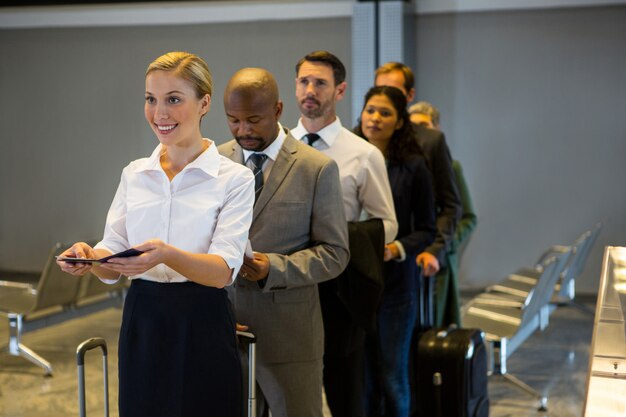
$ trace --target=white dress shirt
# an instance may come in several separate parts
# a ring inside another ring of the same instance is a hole
[[[158,145],[150,157],[133,161],[123,171],[120,183],[107,216],[103,240],[94,247],[116,253],[151,239],[159,239],[184,251],[219,255],[233,271],[231,283],[236,276],[241,265],[251,223],[254,198],[254,182],[252,172],[247,168],[220,155],[213,141],[203,139],[210,144],[207,149],[189,164],[170,181],[160,164],[162,145]],[[162,263],[138,276],[129,277],[161,282],[186,282],[186,278]]]
[[[379,218],[383,221],[386,243],[392,242],[397,234],[398,228],[392,194],[389,183],[387,170],[384,157],[378,148],[343,127],[338,116],[335,121],[317,132],[308,132],[304,127],[300,118],[297,127],[289,132],[297,139],[302,140],[307,133],[316,133],[321,137],[312,146],[335,160],[338,165],[342,188],[344,205],[347,221],[358,221],[362,219],[362,212],[366,213],[364,218]]]

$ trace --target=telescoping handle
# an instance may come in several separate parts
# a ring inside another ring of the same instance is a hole
[[[241,342],[248,345],[248,367],[249,371],[248,382],[248,417],[256,417],[256,401],[257,403],[256,394],[256,336],[252,333],[241,331],[236,331],[237,335],[240,341]]]
[[[102,348],[103,362],[104,388],[104,407],[105,417],[109,416],[108,380],[107,343],[103,338],[97,337],[83,341],[77,348],[76,353],[78,372],[78,380],[79,384],[78,388],[79,392],[79,405],[80,417],[86,417],[85,386],[84,364],[84,360],[86,352],[98,347]]]

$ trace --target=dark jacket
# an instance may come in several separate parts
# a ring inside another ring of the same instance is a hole
[[[452,167],[452,161],[449,149],[441,132],[430,129],[422,125],[414,125],[417,140],[421,147],[432,175],[435,195],[437,233],[435,241],[425,250],[437,257],[443,267],[445,263],[445,254],[449,248],[454,238],[456,225],[462,214],[462,207],[454,173]]]
[[[416,256],[427,248],[433,241],[436,235],[435,208],[435,200],[431,175],[422,156],[417,155],[402,163],[388,162],[388,172],[399,229],[397,239],[402,245],[406,254],[406,260],[399,262],[392,260],[384,264],[385,287],[385,296],[399,295],[408,293],[416,290],[420,273],[415,261]]]

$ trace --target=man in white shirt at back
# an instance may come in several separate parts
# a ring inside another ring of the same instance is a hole
[[[378,218],[382,220],[386,243],[393,242],[398,228],[384,157],[376,147],[344,128],[336,114],[336,104],[344,98],[347,85],[345,67],[337,57],[326,51],[315,51],[302,58],[296,66],[296,97],[301,113],[297,127],[291,130],[292,135],[334,159],[339,167],[346,218],[347,222],[355,222],[363,219]],[[336,295],[336,279],[319,285],[325,331],[324,383],[328,404],[333,417],[359,417],[363,415],[363,354],[364,332],[358,327]],[[350,336],[346,345],[346,333]]]

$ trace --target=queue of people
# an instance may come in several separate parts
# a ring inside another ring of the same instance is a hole
[[[156,416],[240,416],[243,410],[242,356],[247,355],[237,345],[235,330],[247,328],[257,336],[258,416],[322,417],[322,391],[333,416],[411,416],[410,356],[412,339],[420,324],[418,312],[421,282],[437,275],[437,324],[459,323],[457,249],[477,222],[459,164],[453,164],[433,106],[407,107],[415,95],[412,70],[401,63],[386,63],[376,71],[374,84],[365,97],[358,125],[351,131],[342,125],[335,108],[347,91],[346,70],[339,58],[327,51],[313,51],[295,65],[295,94],[301,115],[296,127],[288,130],[280,122],[283,106],[276,80],[268,70],[248,67],[235,72],[226,85],[222,103],[233,139],[219,146],[201,134],[201,121],[211,108],[213,83],[208,66],[198,55],[173,51],[155,59],[146,69],[145,116],[159,143],[151,155],[131,162],[124,170],[107,216],[103,239],[93,247],[79,241],[60,256],[95,260],[135,247],[139,256],[115,257],[104,263],[57,261],[62,270],[78,276],[91,272],[107,283],[128,276],[132,282],[124,306],[119,342],[119,416]]]

